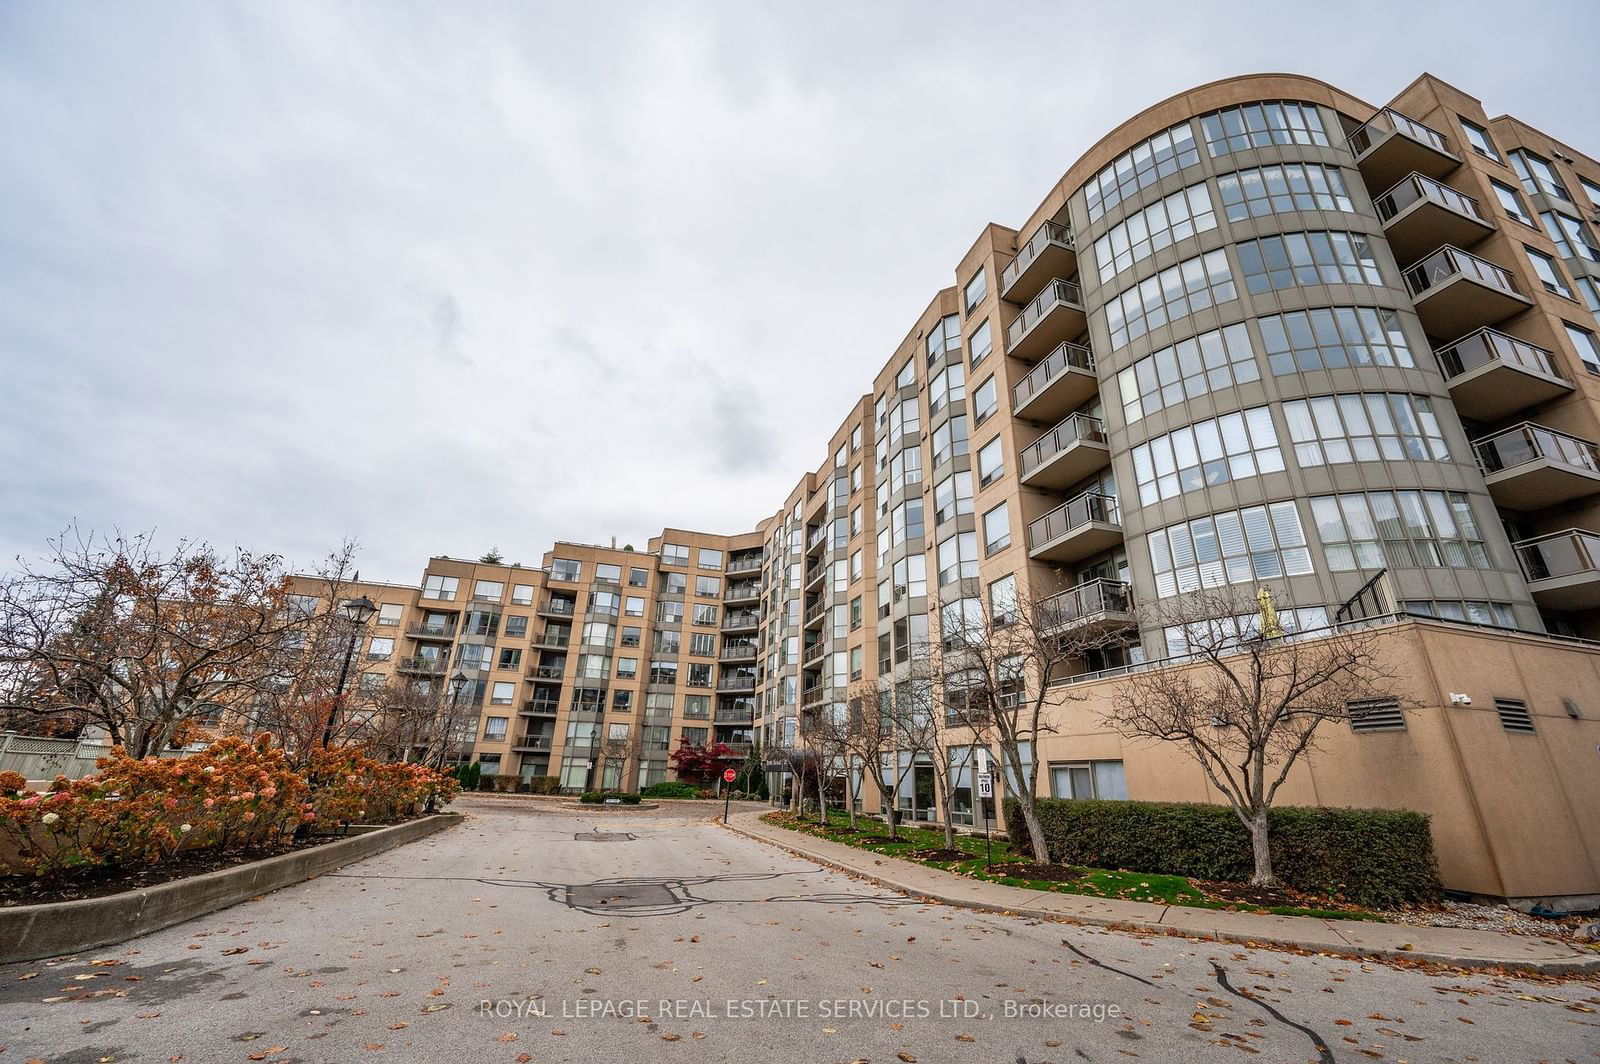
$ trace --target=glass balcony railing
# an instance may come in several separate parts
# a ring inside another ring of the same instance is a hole
[[[1487,222],[1475,199],[1426,176],[1414,172],[1374,201],[1374,205],[1382,221],[1387,222],[1419,200],[1427,200],[1477,220]]]
[[[1014,386],[1014,409],[1019,408],[1036,395],[1043,391],[1064,372],[1071,367],[1093,373],[1095,368],[1093,353],[1088,347],[1068,342],[1063,342],[1030,370],[1026,376]]]
[[[1002,272],[1001,291],[1008,290],[1045,248],[1052,244],[1071,249],[1074,242],[1073,232],[1069,225],[1047,220],[1042,224],[1019,250],[1015,258]]]
[[[1557,367],[1552,353],[1545,349],[1493,329],[1485,327],[1439,349],[1435,353],[1445,377],[1449,379],[1491,363],[1498,362],[1565,380],[1564,376]]]
[[[1530,582],[1600,572],[1600,535],[1584,530],[1573,529],[1529,540],[1522,541],[1513,545],[1526,578]]]
[[[1516,467],[1541,459],[1546,459],[1600,474],[1600,449],[1592,442],[1531,423],[1524,423],[1473,443],[1480,467],[1487,475]]]
[[[1131,613],[1133,609],[1132,588],[1127,582],[1096,578],[1048,598],[1040,605],[1041,621],[1048,627],[1072,626],[1108,613]]]
[[[1521,295],[1508,271],[1493,263],[1470,254],[1447,244],[1407,269],[1404,274],[1412,296],[1420,296],[1458,275],[1467,277],[1515,296]]]
[[[1078,285],[1056,277],[1038,296],[1025,306],[1015,320],[1008,326],[1007,335],[1009,345],[1014,347],[1030,329],[1056,306],[1061,305],[1081,307],[1081,293]]]
[[[1104,424],[1101,419],[1080,413],[1069,416],[1023,450],[1021,456],[1022,475],[1027,476],[1069,447],[1081,442],[1106,443]]]
[[[1034,548],[1063,536],[1075,529],[1093,522],[1117,524],[1119,519],[1116,497],[1092,491],[1083,493],[1030,523],[1028,534],[1030,548]]]
[[[425,622],[415,622],[407,626],[406,632],[409,636],[427,638],[451,638],[455,631],[456,626],[454,622]]]
[[[1399,133],[1444,153],[1451,153],[1445,135],[1392,109],[1384,108],[1347,137],[1348,143],[1354,155],[1360,156],[1390,133]]]

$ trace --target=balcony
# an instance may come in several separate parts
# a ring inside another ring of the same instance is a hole
[[[526,699],[518,712],[526,715],[543,716],[556,716],[559,711],[559,702],[553,699],[541,698]]]
[[[1051,278],[1070,276],[1077,271],[1076,254],[1073,233],[1069,225],[1048,220],[1042,223],[1002,272],[1000,291],[1003,298],[1010,302],[1021,304],[1033,299]]]
[[[1441,337],[1460,336],[1484,327],[1495,325],[1532,306],[1532,302],[1518,291],[1509,272],[1500,266],[1451,246],[1445,246],[1405,270],[1405,278],[1418,315],[1429,335]]]
[[[442,656],[438,657],[420,657],[415,656],[401,658],[397,666],[398,671],[426,675],[443,675],[447,669],[447,659]]]
[[[1592,442],[1531,423],[1524,423],[1474,442],[1474,451],[1492,496],[1498,505],[1520,511],[1537,510],[1600,492],[1600,451]]]
[[[758,601],[761,595],[761,588],[759,582],[749,581],[728,585],[724,598],[725,603],[734,603]]]
[[[754,710],[750,707],[743,708],[720,708],[715,711],[714,723],[722,725],[749,726],[754,720]]]
[[[1463,337],[1435,352],[1457,409],[1466,418],[1485,421],[1496,421],[1516,412],[1548,401],[1572,391],[1574,386],[1562,375],[1550,351],[1490,328],[1484,328]]]
[[[1082,413],[1071,415],[1022,450],[1020,458],[1021,482],[1031,487],[1064,489],[1110,464],[1109,450],[1103,423],[1100,419]]]
[[[1073,340],[1086,329],[1086,317],[1078,285],[1056,278],[1051,281],[1037,297],[1027,304],[1007,328],[1007,354],[1030,361],[1037,360],[1063,342]]]
[[[549,752],[553,747],[553,735],[524,735],[516,738],[511,749],[516,752]]]
[[[822,624],[830,604],[826,596],[820,598],[806,609],[803,624],[808,629]]]
[[[546,649],[559,649],[566,648],[570,642],[570,633],[547,631],[533,638],[530,645],[535,648]]]
[[[828,701],[830,688],[819,682],[804,688],[801,700],[802,707],[807,709],[819,707]]]
[[[1410,172],[1416,172],[1435,178],[1443,177],[1460,165],[1461,159],[1452,152],[1445,135],[1388,108],[1379,111],[1346,139],[1369,189],[1388,189]]]
[[[1098,385],[1093,354],[1087,346],[1071,343],[1063,343],[1034,366],[1027,375],[1013,387],[1013,413],[1018,417],[1052,424],[1096,395]]]
[[[1133,611],[1134,607],[1131,586],[1126,582],[1103,579],[1094,579],[1050,597],[1040,605],[1041,623],[1048,631],[1076,636],[1091,637],[1131,627],[1135,624]]]
[[[763,560],[759,555],[754,557],[734,559],[729,561],[726,571],[729,575],[734,575],[761,571],[763,564]]]
[[[453,620],[449,622],[414,622],[406,627],[406,636],[420,640],[435,640],[448,642],[453,639],[456,629],[456,624]]]
[[[803,586],[807,590],[811,590],[814,585],[820,583],[827,574],[829,567],[825,560],[815,565],[808,567],[805,573]]]
[[[725,632],[756,630],[759,626],[759,615],[758,611],[742,610],[729,610],[724,616],[720,629]]]
[[[807,667],[818,665],[825,659],[828,652],[828,644],[826,640],[819,639],[805,646],[801,655],[802,664]]]
[[[532,679],[549,681],[553,680],[558,681],[562,679],[565,671],[565,663],[557,665],[539,665],[530,670],[529,674]]]
[[[1583,610],[1600,606],[1600,535],[1584,530],[1570,529],[1565,531],[1513,544],[1531,593],[1540,606],[1556,610]]]
[[[550,598],[538,607],[537,612],[542,615],[568,617],[573,616],[575,611],[575,604],[573,600]]]
[[[1028,524],[1029,555],[1032,559],[1068,563],[1078,561],[1122,543],[1123,535],[1119,520],[1116,497],[1096,492],[1085,492]]]
[[[724,662],[735,662],[754,661],[759,653],[755,642],[725,643],[720,650],[718,660]]]
[[[1399,262],[1413,262],[1441,245],[1470,246],[1494,231],[1494,226],[1485,217],[1474,198],[1419,173],[1411,173],[1373,202],[1384,225],[1385,234]]]
[[[753,673],[747,674],[734,673],[730,674],[725,671],[718,678],[715,689],[720,692],[753,692],[756,684],[756,678]]]

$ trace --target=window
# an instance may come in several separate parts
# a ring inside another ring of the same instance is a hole
[[[641,629],[633,626],[623,626],[620,645],[624,647],[638,647],[641,643]]]
[[[1053,797],[1063,799],[1127,800],[1128,796],[1125,780],[1124,764],[1120,759],[1066,764],[1051,763],[1050,768],[1050,782]]]
[[[581,562],[569,559],[555,558],[552,562],[549,575],[550,579],[565,582],[578,582],[581,576],[582,567]]]
[[[392,656],[394,647],[394,639],[389,637],[373,637],[369,643],[367,659],[377,661],[387,660]]]
[[[1524,224],[1533,225],[1533,221],[1527,211],[1517,190],[1499,181],[1491,179],[1490,182],[1494,192],[1503,210],[1509,217]]]
[[[1198,311],[1236,298],[1236,290],[1225,252],[1219,249],[1184,261],[1124,291],[1106,304],[1105,311],[1113,348],[1118,348],[1154,329]]]
[[[942,587],[958,579],[978,577],[977,533],[964,532],[952,535],[938,544],[938,584]]]
[[[1158,597],[1258,580],[1312,573],[1310,554],[1294,502],[1281,502],[1211,515],[1156,530],[1147,537]]]
[[[522,638],[526,636],[528,618],[523,615],[510,615],[505,618],[504,632],[507,637]]]
[[[1579,175],[1578,181],[1590,203],[1596,208],[1600,210],[1600,184]]]
[[[1016,580],[1015,574],[1009,574],[989,584],[989,601],[990,615],[994,625],[998,626],[1012,623],[1018,619]]]
[[[656,659],[650,662],[649,683],[671,685],[676,683],[678,666],[675,660]]]
[[[1546,291],[1571,299],[1572,295],[1553,259],[1530,247],[1523,245],[1532,267]]]
[[[1238,324],[1206,332],[1155,352],[1118,372],[1118,386],[1122,397],[1124,418],[1131,423],[1169,406],[1238,384],[1259,379],[1260,375],[1245,325]]]
[[[509,718],[505,717],[491,717],[486,717],[483,735],[484,741],[504,741],[506,737]]]
[[[1217,177],[1219,195],[1229,222],[1278,213],[1315,210],[1354,213],[1354,208],[1341,169],[1311,163],[1286,163],[1240,170]]]
[[[692,719],[708,719],[710,715],[710,695],[687,695],[685,700],[683,716]]]
[[[1210,155],[1216,157],[1233,152],[1273,145],[1310,145],[1329,146],[1330,142],[1318,109],[1314,104],[1291,102],[1263,102],[1231,108],[1201,117],[1201,125]]]
[[[1001,437],[997,436],[982,447],[977,456],[978,471],[980,479],[979,486],[984,488],[994,482],[1004,474],[1004,461]]]
[[[1101,283],[1108,282],[1117,274],[1158,251],[1179,241],[1216,227],[1216,216],[1206,184],[1202,181],[1167,196],[1132,214],[1094,242],[1094,256]]]
[[[723,565],[723,553],[720,549],[706,548],[697,549],[697,566],[702,569],[721,570]]]
[[[1576,282],[1583,301],[1591,312],[1600,315],[1600,283],[1591,278],[1585,277],[1577,277]]]
[[[721,592],[721,581],[719,577],[701,576],[696,576],[696,595],[703,597],[719,597]]]
[[[497,663],[497,668],[503,670],[514,670],[520,668],[523,651],[519,648],[502,648],[499,652],[499,657]]]
[[[1199,159],[1192,128],[1187,120],[1169,128],[1134,147],[1110,163],[1085,185],[1089,221],[1094,221],[1142,188],[1198,163]]]
[[[850,628],[852,631],[860,628],[863,622],[863,600],[861,596],[857,596],[850,601],[849,606]]]
[[[1458,492],[1423,491],[1386,491],[1311,497],[1311,509],[1330,569],[1334,572],[1383,568],[1487,568],[1491,564],[1466,495]]]
[[[495,681],[491,689],[491,705],[511,705],[514,700],[516,685],[515,681]],[[499,718],[488,718],[492,721]]]
[[[617,657],[615,661],[615,673],[618,679],[631,679],[637,676],[638,659],[634,657]]]
[[[1505,698],[1496,698],[1494,702],[1496,711],[1504,730],[1511,733],[1530,734],[1536,733],[1534,723],[1525,701]]]
[[[990,556],[1009,547],[1011,543],[1011,538],[1007,503],[1003,502],[985,514],[983,520],[983,527],[985,543],[985,555]]]
[[[379,607],[376,623],[378,626],[389,627],[399,625],[403,617],[405,606],[400,603],[382,603]]]
[[[849,676],[852,681],[861,679],[864,673],[863,647],[854,647],[849,650]]]
[[[914,359],[908,359],[896,379],[896,387],[901,389],[914,386],[916,382],[916,365]]]
[[[662,601],[657,603],[657,621],[666,624],[681,624],[684,613],[684,604],[679,601]]]
[[[990,320],[986,318],[970,336],[968,349],[970,353],[969,360],[972,366],[976,366],[992,351],[992,332],[990,326]]]
[[[946,648],[980,645],[986,625],[982,603],[976,598],[960,598],[943,604],[940,611],[940,633]]]
[[[1465,139],[1471,148],[1480,155],[1495,161],[1501,161],[1501,158],[1494,146],[1491,136],[1487,130],[1464,118],[1459,118]]]
[[[420,597],[424,599],[449,600],[455,600],[459,582],[456,577],[429,574],[425,576],[423,586]]]
[[[662,591],[664,594],[681,595],[687,593],[687,574],[675,572],[661,572],[661,579]]]
[[[619,613],[621,596],[611,592],[591,591],[588,597],[588,612],[592,614],[615,616]]]
[[[610,584],[621,584],[621,568],[618,564],[596,564],[594,580],[598,582]]]
[[[958,315],[946,315],[931,328],[926,339],[926,351],[928,360],[931,364],[948,352],[959,352],[960,340],[960,328]]]
[[[641,617],[645,616],[645,598],[636,596],[627,596],[624,601],[624,615],[632,617]]]
[[[690,552],[688,546],[679,544],[663,543],[660,556],[663,565],[684,566],[689,565]]]
[[[986,271],[981,266],[979,271],[968,281],[964,289],[964,311],[969,314],[983,301],[987,294],[986,279]]]
[[[1566,333],[1577,355],[1591,374],[1600,375],[1600,344],[1594,332],[1567,322],[1563,321]]]
[[[698,626],[717,626],[719,615],[719,606],[707,604],[696,604],[693,608],[692,623]]]
[[[852,455],[860,451],[862,440],[862,424],[857,424],[852,429],[850,439],[850,451]]]
[[[474,583],[473,599],[498,603],[504,596],[504,583],[499,581],[479,580]]]
[[[963,415],[958,415],[950,418],[935,430],[932,437],[933,454],[932,459],[934,466],[938,466],[958,456],[967,454],[969,447],[967,418]]]
[[[1517,622],[1514,609],[1510,603],[1473,600],[1413,600],[1400,602],[1400,609],[1405,613],[1499,627],[1516,628]]]
[[[1310,231],[1267,236],[1238,243],[1237,249],[1247,289],[1252,293],[1316,284],[1357,284],[1382,285],[1382,277],[1367,238],[1361,234],[1338,231]]]
[[[937,412],[948,402],[956,402],[965,398],[964,369],[961,363],[955,362],[936,374],[929,386],[929,409],[930,417]]]
[[[581,642],[586,645],[610,647],[613,643],[614,635],[614,629],[611,624],[603,622],[588,622],[583,625],[581,636]]]
[[[1241,646],[1259,636],[1261,620],[1259,611],[1228,617],[1215,617],[1182,625],[1165,626],[1162,635],[1168,658],[1180,658],[1212,650],[1223,650]],[[1314,631],[1328,627],[1327,611],[1324,606],[1277,610],[1279,626],[1285,634]]]
[[[922,554],[914,554],[893,563],[893,580],[896,599],[905,596],[914,598],[925,597],[927,593],[926,570],[926,556]],[[970,541],[976,538],[969,533],[966,535]]]
[[[954,473],[937,484],[935,488],[934,501],[936,526],[961,514],[969,514],[973,512],[973,501],[972,474],[968,471]]]
[[[1582,221],[1562,212],[1546,211],[1540,215],[1546,231],[1555,244],[1562,257],[1572,259],[1581,258],[1600,262],[1600,250],[1594,246]]]
[[[1141,504],[1146,505],[1181,494],[1259,474],[1281,471],[1284,465],[1268,407],[1262,406],[1205,420],[1152,439],[1131,450]]]
[[[997,411],[997,390],[994,375],[990,375],[976,390],[973,395],[973,425],[980,425]]]
[[[1513,149],[1509,154],[1512,166],[1521,180],[1524,190],[1530,194],[1546,194],[1571,203],[1570,195],[1560,180],[1551,164],[1546,160],[1523,149]]]
[[[1396,313],[1386,308],[1332,307],[1261,317],[1258,321],[1271,370],[1276,375],[1308,370],[1371,365],[1412,368],[1415,363]]]
[[[1303,467],[1366,461],[1448,461],[1449,454],[1429,397],[1390,393],[1351,394],[1347,393],[1284,402],[1283,409],[1298,464]]]
[[[688,686],[698,688],[709,688],[712,684],[712,665],[708,663],[691,663],[688,668],[687,678],[686,682]]]
[[[534,585],[522,584],[514,584],[512,591],[511,603],[517,605],[532,605],[535,591]]]
[[[609,677],[611,660],[608,655],[584,653],[578,655],[576,675],[581,678],[594,679],[604,679]]]
[[[648,586],[648,570],[643,568],[631,567],[629,571],[628,585],[631,587],[644,588]]]

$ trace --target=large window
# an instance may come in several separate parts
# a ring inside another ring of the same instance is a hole
[[[1474,600],[1406,600],[1399,604],[1402,611],[1413,614],[1509,628],[1518,627],[1514,609],[1510,603]]]
[[[1310,573],[1313,567],[1295,503],[1281,502],[1210,515],[1156,530],[1147,537],[1159,598],[1195,590]]]
[[[1132,454],[1141,504],[1146,505],[1190,491],[1264,473],[1282,471],[1284,465],[1268,407],[1262,406],[1205,420],[1152,439],[1134,448]]]
[[[1341,169],[1312,163],[1284,163],[1240,170],[1217,177],[1219,195],[1229,222],[1278,213],[1313,210],[1355,212]]]
[[[1246,328],[1242,323],[1203,333],[1153,353],[1119,372],[1118,381],[1125,421],[1131,423],[1166,407],[1244,382],[1257,380],[1260,376]]]
[[[972,475],[970,471],[955,472],[935,485],[934,502],[935,511],[934,518],[936,527],[960,514],[969,514],[973,512],[973,496]]]
[[[1226,109],[1202,117],[1201,124],[1211,157],[1265,146],[1291,144],[1329,146],[1330,142],[1319,111],[1314,104],[1291,102],[1263,102]]]
[[[1506,214],[1515,220],[1531,226],[1533,222],[1517,190],[1499,181],[1491,179],[1490,183],[1497,198]]]
[[[1007,503],[1003,502],[983,516],[984,548],[985,556],[990,556],[1009,547],[1011,543],[1011,534]]]
[[[688,566],[690,561],[690,551],[687,545],[664,543],[660,554],[662,565]]]
[[[1361,234],[1338,231],[1308,231],[1273,235],[1238,243],[1237,251],[1248,291],[1255,293],[1321,283],[1382,285],[1382,277],[1367,238]]]
[[[960,328],[958,315],[946,315],[930,330],[926,340],[926,353],[930,364],[948,352],[958,352],[960,347]]]
[[[457,577],[428,574],[425,578],[420,597],[424,599],[447,600],[455,600],[459,584]]]
[[[963,415],[958,415],[950,418],[934,430],[932,437],[932,463],[936,467],[956,456],[967,454],[969,447],[967,418]]]
[[[1276,376],[1298,371],[1371,365],[1412,368],[1415,363],[1395,312],[1386,308],[1332,307],[1262,317],[1258,321],[1271,370]]]
[[[1461,117],[1460,122],[1465,139],[1475,152],[1491,160],[1500,161],[1500,157],[1487,130]]]
[[[986,279],[986,270],[980,267],[979,271],[969,280],[964,289],[964,311],[969,314],[983,301],[987,294]]]
[[[1094,254],[1100,281],[1104,283],[1133,264],[1178,241],[1215,228],[1216,217],[1206,184],[1202,181],[1169,195],[1134,213],[1095,241]]]
[[[969,339],[969,360],[972,367],[977,365],[992,351],[992,331],[990,325],[990,320],[986,318],[971,335]]]
[[[929,386],[929,409],[930,417],[937,412],[947,403],[959,401],[965,398],[964,366],[959,362],[953,362],[935,375]]]
[[[973,392],[973,420],[975,425],[980,425],[997,410],[997,389],[995,376],[991,375]]]
[[[1513,149],[1509,154],[1512,166],[1519,176],[1525,190],[1530,194],[1546,194],[1571,203],[1571,197],[1550,163],[1541,157],[1521,149]]]
[[[938,585],[943,586],[961,578],[976,578],[978,574],[978,558],[976,533],[967,532],[950,535],[938,544]]]
[[[1595,247],[1582,221],[1564,213],[1555,211],[1545,211],[1540,214],[1545,229],[1564,258],[1583,258],[1600,262],[1600,250]]]
[[[1237,299],[1236,290],[1225,252],[1219,249],[1187,260],[1165,270],[1116,296],[1106,304],[1105,313],[1113,347],[1118,348],[1154,329],[1211,306]]]
[[[1075,763],[1050,763],[1049,771],[1052,796],[1059,799],[1127,800],[1128,794],[1126,786],[1123,760],[1106,760]]]
[[[1311,498],[1310,503],[1330,569],[1338,572],[1360,569],[1437,567],[1486,568],[1489,560],[1466,494],[1434,491],[1363,492]]]
[[[1283,409],[1298,464],[1303,467],[1364,461],[1447,461],[1450,455],[1428,396],[1389,393],[1329,395],[1285,402]]]
[[[1572,294],[1554,260],[1541,252],[1524,245],[1530,264],[1546,291],[1571,299]]]
[[[1199,156],[1191,126],[1187,120],[1158,134],[1129,150],[1103,169],[1084,186],[1089,217],[1092,222],[1140,189],[1148,186],[1167,176],[1198,163]]]
[[[1591,374],[1600,375],[1600,344],[1594,332],[1567,322],[1563,321],[1566,333],[1577,355]]]
[[[980,479],[980,487],[985,487],[999,479],[1004,474],[1004,461],[1001,437],[997,436],[981,448],[977,456],[978,471]]]

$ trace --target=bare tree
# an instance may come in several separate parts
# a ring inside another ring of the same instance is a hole
[[[943,675],[945,661],[939,647],[930,645],[922,653],[922,661],[912,670],[928,678],[912,691],[913,712],[896,715],[896,739],[904,748],[928,757],[934,765],[936,802],[940,810],[946,849],[956,849],[955,800],[961,790],[952,778],[952,773],[964,773],[975,761],[974,745],[978,738],[989,731],[991,723],[986,714],[986,702],[967,684],[965,671],[958,668],[952,676]]]
[[[849,826],[853,832],[857,826],[853,764],[854,758],[850,743],[850,714],[846,706],[828,705],[802,715],[801,737],[818,755],[825,765],[843,764],[845,772],[845,800]]]
[[[903,759],[897,746],[897,694],[890,680],[861,680],[851,684],[849,690],[843,740],[848,756],[860,761],[864,781],[871,782],[879,796],[881,809],[890,827],[890,839],[898,838],[897,794],[914,763],[914,757]]]
[[[411,760],[439,768],[470,743],[470,727],[478,718],[478,706],[463,700],[444,683],[423,680],[409,681],[395,677],[380,690],[369,695],[371,721],[357,740],[380,755],[395,760]]]
[[[1274,885],[1267,814],[1292,767],[1314,744],[1319,727],[1327,721],[1345,720],[1368,699],[1401,700],[1394,694],[1395,676],[1379,653],[1379,634],[1359,623],[1300,633],[1286,633],[1270,600],[1229,589],[1196,592],[1141,609],[1141,624],[1149,630],[1178,630],[1187,644],[1186,661],[1134,673],[1119,688],[1103,721],[1126,736],[1180,743],[1219,790],[1250,835],[1254,860],[1253,885]]]
[[[1037,812],[1038,741],[1056,730],[1052,714],[1080,697],[1072,687],[1053,682],[1079,670],[1092,652],[1125,645],[1129,637],[1123,625],[1106,622],[1132,612],[1132,602],[1124,600],[1127,585],[1109,581],[1093,581],[1058,595],[1036,597],[1019,589],[1015,600],[995,606],[972,597],[943,603],[938,607],[939,641],[926,651],[946,713],[955,707],[949,696],[952,685],[960,692],[959,723],[967,726],[978,742],[995,747],[1003,769],[1000,775],[1005,791],[1015,798],[1038,863],[1050,860]]]
[[[7,676],[8,711],[37,720],[99,726],[134,756],[146,756],[172,744],[197,722],[253,705],[258,695],[279,683],[294,652],[311,638],[314,612],[300,608],[281,558],[238,549],[227,555],[205,544],[181,541],[168,553],[159,552],[150,534],[97,536],[71,529],[49,543],[49,555],[38,565],[19,560],[19,570],[0,581],[0,674]],[[343,571],[354,551],[351,546],[328,562],[329,572]]]

